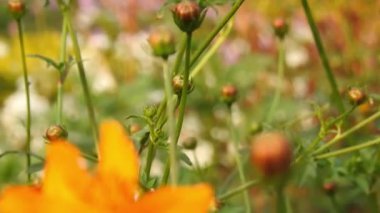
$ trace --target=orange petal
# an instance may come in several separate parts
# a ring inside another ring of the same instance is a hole
[[[61,200],[68,203],[76,203],[81,200],[83,200],[83,197],[88,188],[91,178],[86,170],[85,161],[81,158],[80,151],[76,147],[69,143],[64,141],[57,141],[47,146],[47,153],[44,177],[43,192],[46,197],[51,198],[56,198],[57,200]]]
[[[43,209],[42,205],[43,205],[42,199],[41,192],[40,188],[28,186],[16,186],[5,189],[0,198],[0,212],[5,213],[23,213],[27,212],[44,213]]]
[[[214,203],[214,197],[212,188],[206,184],[200,184],[192,186],[170,187],[165,187],[161,188],[156,191],[147,194],[142,197],[137,203],[139,212],[145,212],[168,213],[179,213],[177,212],[186,213],[207,213],[210,209]]]
[[[138,186],[138,177],[139,167],[138,156],[133,143],[126,134],[122,126],[117,121],[111,120],[102,123],[100,130],[100,160],[98,165],[98,169],[101,176],[106,176],[113,179],[127,183],[128,187],[133,187],[128,190],[135,191]]]

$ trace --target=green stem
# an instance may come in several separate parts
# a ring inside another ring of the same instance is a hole
[[[245,191],[254,185],[255,185],[259,182],[256,180],[251,180],[253,181],[249,181],[244,184],[223,194],[217,197],[219,201],[224,201],[228,199]]]
[[[80,49],[78,39],[75,31],[74,30],[71,18],[71,16],[69,8],[65,8],[67,9],[62,9],[63,15],[66,20],[69,34],[73,44],[74,55],[77,65],[80,77],[80,79],[83,91],[88,112],[88,114],[92,129],[94,141],[95,141],[95,146],[98,154],[99,154],[98,143],[98,135],[97,124],[95,116],[94,108],[92,103],[91,96],[86,76]],[[65,4],[63,3],[61,2],[61,4]]]
[[[148,180],[150,180],[150,173],[153,161],[155,156],[156,150],[156,149],[155,145],[153,141],[150,141],[148,147],[148,152],[146,161],[145,170],[145,174]]]
[[[287,211],[286,202],[286,198],[284,194],[284,191],[283,186],[279,186],[276,191],[276,195],[277,203],[276,202],[277,213],[286,213]]]
[[[40,160],[43,161],[44,161],[44,158],[36,154],[32,153],[28,153],[23,151],[15,150],[9,150],[11,151],[6,151],[1,154],[0,155],[0,159],[6,156],[16,154],[23,154],[27,155],[31,157],[35,157],[35,158]]]
[[[194,160],[194,164],[195,170],[196,170],[201,181],[205,180],[204,179],[204,177],[202,169],[201,169],[199,161],[195,151],[194,149],[192,152]]]
[[[192,34],[191,32],[186,34],[187,40],[186,45],[185,64],[185,69],[183,77],[184,81],[183,87],[181,93],[181,97],[179,107],[179,113],[177,122],[175,140],[176,144],[177,144],[181,131],[184,118],[186,104],[188,92],[189,79],[190,69],[190,58]]]
[[[333,195],[329,196],[329,197],[333,211],[333,212],[337,213],[341,212],[340,209],[340,207],[337,201],[336,196]]]
[[[186,37],[184,37],[181,42],[181,45],[177,55],[176,58],[173,69],[172,74],[173,72],[173,75],[179,74],[178,73],[180,69],[180,66],[182,62],[183,56],[185,52],[187,43],[187,41]]]
[[[176,149],[175,128],[174,107],[172,98],[170,97],[173,97],[173,91],[171,81],[172,83],[172,76],[169,70],[167,61],[163,61],[163,71],[165,87],[165,94],[167,103],[166,104],[166,112],[168,120],[167,119],[168,127],[168,133],[169,153],[169,157],[171,168],[172,173],[171,174],[171,181],[173,185],[176,185],[178,180],[177,173],[178,173],[177,168],[177,158]]]
[[[279,41],[279,46],[278,44],[279,50],[277,74],[277,85],[276,91],[274,96],[270,107],[265,120],[269,123],[272,121],[272,117],[276,109],[277,109],[281,94],[282,87],[282,83],[284,76],[285,56],[284,43],[282,39],[280,40]]]
[[[227,38],[232,29],[233,24],[233,20],[230,20],[220,33],[220,34],[217,39],[210,48],[204,55],[201,59],[199,63],[192,69],[190,76],[191,79],[195,77],[202,69],[209,60],[216,52],[223,43]]]
[[[380,144],[380,137],[375,139],[364,143],[356,145],[341,149],[336,151],[323,154],[319,155],[316,156],[315,159],[319,159],[317,160],[334,157],[352,152],[356,151],[373,146],[379,144]]]
[[[340,115],[336,118],[330,122],[324,127],[321,127],[321,128],[318,135],[310,144],[306,150],[306,151],[301,154],[294,162],[295,163],[299,162],[302,158],[311,153],[318,144],[325,136],[325,132],[338,122],[344,119],[355,109],[356,109],[356,106],[354,106],[348,110]]]
[[[355,126],[341,134],[336,137],[322,146],[314,152],[314,154],[318,154],[322,152],[326,149],[343,139],[350,135],[351,134],[356,131],[368,124],[380,117],[380,111],[378,111],[371,116],[357,124]]]
[[[98,161],[97,157],[87,154],[82,152],[81,155],[82,157],[86,159],[95,163],[99,162]]]
[[[60,63],[63,65],[59,71],[60,76],[57,87],[57,122],[58,124],[62,124],[63,109],[63,100],[62,102],[63,96],[63,88],[64,80],[66,73],[65,73],[67,68],[66,65],[66,60],[67,40],[67,36],[68,32],[67,25],[67,20],[63,19],[62,27],[61,40],[60,59]]]
[[[26,61],[25,48],[24,44],[23,31],[21,18],[17,20],[17,24],[19,36],[19,40],[21,53],[22,64],[23,70],[23,74],[24,84],[26,96],[26,104],[27,110],[26,108],[27,113],[26,118],[26,137],[25,152],[30,154],[31,150],[31,113],[30,96],[30,92],[28,75],[28,71]],[[30,155],[26,155],[26,159],[27,171],[29,171],[30,171],[31,162],[31,158]],[[31,182],[31,174],[28,172],[27,173],[28,182]]]
[[[343,112],[345,111],[343,102],[339,93],[338,87],[333,73],[330,66],[329,62],[322,43],[318,29],[316,25],[311,11],[307,0],[301,0],[302,2],[303,8],[305,13],[315,41],[322,63],[332,91],[332,96],[335,103],[340,111]]]
[[[232,110],[231,106],[228,107],[229,111],[229,117],[228,122],[229,120],[229,125],[231,136],[232,142],[233,140],[234,153],[235,161],[237,165],[240,179],[242,185],[246,184],[246,179],[244,171],[244,168],[240,158],[239,149],[239,144],[237,136],[235,132],[235,128],[233,124],[232,114]],[[250,202],[248,189],[246,189],[243,194],[244,198],[245,209],[247,213],[250,213],[251,211],[251,206]]]
[[[235,14],[242,4],[243,4],[244,0],[237,0],[231,9],[228,13],[223,19],[216,27],[208,36],[200,46],[200,48],[195,52],[190,64],[190,68],[191,67],[195,64],[202,54],[210,44],[217,35],[224,27]]]

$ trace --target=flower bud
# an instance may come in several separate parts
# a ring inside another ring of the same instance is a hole
[[[192,0],[186,0],[179,3],[175,4],[173,8],[172,9],[173,18],[177,26],[184,32],[190,33],[197,29],[201,24],[204,18],[205,14],[206,13],[202,13],[203,10],[198,3]]]
[[[194,150],[196,148],[197,144],[197,139],[193,137],[191,137],[187,138],[186,140],[184,140],[182,144],[184,149],[190,150]]]
[[[237,99],[238,92],[237,88],[233,85],[226,85],[222,87],[221,94],[222,101],[229,105],[230,105],[236,101]]]
[[[49,127],[48,128],[45,133],[45,139],[46,139],[50,142],[67,139],[68,135],[68,133],[66,129],[65,129],[60,125],[53,125]]]
[[[20,19],[25,13],[25,4],[20,0],[9,0],[8,3],[8,8],[12,15],[15,19]]]
[[[292,157],[292,153],[290,145],[288,141],[283,134],[274,132],[270,133],[264,133],[255,137],[252,143],[251,148],[251,161],[252,163],[260,173],[266,177],[273,177],[284,174],[289,170],[290,165]]]
[[[376,106],[374,99],[370,97],[364,102],[364,103],[359,106],[359,112],[364,115],[368,115],[374,112],[376,109],[375,104]]]
[[[181,75],[177,75],[173,77],[172,82],[173,91],[178,95],[180,95],[184,86],[184,77]],[[189,80],[188,88],[187,92],[190,93],[194,90],[194,85],[192,80],[190,78]]]
[[[362,104],[367,100],[367,96],[364,91],[358,88],[352,87],[354,88],[349,88],[348,92],[347,93],[348,98],[351,104],[356,105],[358,105],[357,106]]]
[[[148,41],[152,49],[153,53],[153,55],[160,57],[161,57],[166,60],[169,56],[175,53],[175,41],[174,34],[170,31],[168,29],[162,28],[158,28],[151,32],[149,36]]]
[[[155,105],[150,105],[145,107],[143,112],[144,116],[151,118],[153,118],[155,115],[157,111],[157,106]]]
[[[262,131],[263,129],[263,128],[262,124],[257,122],[253,122],[250,126],[249,133],[250,131],[250,134],[254,135]]]
[[[274,30],[275,35],[280,39],[283,40],[287,33],[288,33],[289,27],[285,20],[282,18],[278,18],[274,20],[272,25]]]
[[[326,182],[328,183],[324,183],[323,188],[324,192],[328,195],[330,195],[330,196],[335,194],[336,190],[336,188],[337,188],[335,183],[333,182]]]

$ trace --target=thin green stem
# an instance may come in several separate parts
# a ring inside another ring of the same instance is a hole
[[[24,44],[23,31],[21,18],[17,20],[17,25],[18,29],[19,39],[21,54],[23,73],[24,84],[26,96],[26,112],[27,110],[26,119],[26,139],[25,150],[26,154],[31,152],[31,111],[30,98],[30,94],[28,72],[26,61],[25,48]],[[31,161],[30,155],[26,155],[26,159],[27,171],[28,171],[30,171]],[[28,182],[31,182],[31,174],[28,172],[27,173]]]
[[[228,107],[229,111],[229,117],[228,121],[231,135],[231,140],[233,141],[234,153],[235,161],[238,168],[238,171],[240,179],[242,185],[246,184],[246,179],[242,162],[240,158],[239,149],[239,144],[236,132],[235,133],[235,128],[233,124],[232,111],[232,110],[231,106]],[[251,206],[250,202],[248,189],[246,189],[243,194],[244,197],[245,211],[248,213],[252,212],[251,211]]]
[[[176,185],[178,180],[177,173],[178,173],[177,168],[177,157],[176,150],[175,129],[174,107],[173,99],[172,101],[171,97],[173,97],[173,91],[171,81],[172,83],[172,76],[170,71],[169,70],[167,61],[163,61],[163,71],[165,87],[165,94],[167,103],[166,104],[166,112],[168,120],[167,119],[168,129],[168,134],[169,152],[169,156],[172,174],[171,172],[171,180],[172,184]]]
[[[63,96],[63,88],[64,80],[66,73],[66,61],[67,41],[67,33],[68,35],[67,20],[63,19],[62,27],[61,40],[60,58],[60,62],[63,66],[61,67],[59,71],[59,75],[60,75],[57,87],[57,122],[58,124],[62,124],[63,110],[63,100],[62,102]]]
[[[254,180],[250,181],[248,181],[244,184],[223,194],[217,197],[219,201],[224,201],[228,199],[245,191],[254,185],[255,185],[260,181]]]
[[[337,201],[336,196],[332,195],[330,197],[329,195],[329,200],[330,200],[333,212],[337,213],[341,212],[340,207]]]
[[[357,124],[353,127],[343,133],[339,135],[322,146],[313,153],[314,155],[318,154],[322,152],[328,148],[341,140],[345,138],[351,134],[356,131],[380,117],[380,111],[378,111],[371,116]]]
[[[274,96],[268,112],[265,120],[269,123],[272,121],[272,117],[274,113],[278,106],[280,99],[282,87],[282,82],[284,77],[285,57],[284,43],[282,39],[278,41],[279,54],[278,58],[277,77],[277,81],[275,94]]]
[[[354,106],[348,110],[340,115],[336,118],[330,122],[328,123],[323,127],[321,127],[321,128],[318,135],[310,144],[307,148],[305,152],[301,152],[303,153],[293,162],[295,163],[299,162],[302,158],[310,154],[318,144],[325,136],[326,131],[332,127],[334,125],[340,121],[344,119],[355,109],[356,109],[356,106]]]
[[[209,60],[216,52],[223,43],[227,38],[232,29],[233,24],[233,20],[231,19],[223,29],[217,39],[210,48],[204,55],[197,64],[192,70],[190,76],[191,79],[195,77],[202,69]]]
[[[235,14],[243,3],[245,1],[243,0],[237,0],[231,9],[228,13],[223,19],[214,29],[208,36],[200,46],[199,49],[195,52],[190,64],[190,67],[192,67],[197,61],[213,40],[217,35],[224,27]]]
[[[190,69],[190,57],[191,51],[192,33],[190,32],[186,34],[187,40],[186,44],[185,61],[185,70],[183,76],[184,82],[183,87],[181,93],[181,97],[179,107],[179,111],[177,123],[176,128],[175,142],[178,143],[178,141],[181,131],[184,118],[186,104],[187,100],[188,90],[189,81]]]
[[[95,156],[90,155],[82,152],[81,155],[82,157],[86,159],[95,163],[99,162],[98,161],[97,157]]]
[[[80,77],[80,79],[83,91],[88,112],[89,119],[91,124],[92,131],[96,149],[98,154],[99,154],[98,143],[98,135],[97,124],[94,109],[91,98],[91,96],[86,76],[80,49],[78,39],[75,31],[74,30],[69,9],[67,7],[66,10],[62,10],[64,18],[66,20],[69,34],[73,44],[74,55],[77,65]]]
[[[371,140],[367,142],[352,146],[335,151],[319,155],[318,155],[314,158],[319,160],[322,159],[324,159],[334,157],[345,154],[353,152],[379,144],[380,144],[380,137],[373,140]]]
[[[0,154],[0,159],[6,156],[16,154],[21,154],[30,155],[28,156],[33,157],[42,161],[46,160],[42,157],[36,154],[32,153],[28,153],[24,151],[16,150],[8,150],[10,151],[6,151]]]
[[[153,161],[155,156],[156,150],[156,149],[155,145],[153,141],[150,141],[148,147],[148,152],[146,161],[145,170],[145,174],[148,180],[150,179],[150,173]]]
[[[341,97],[339,93],[338,87],[333,73],[330,66],[328,58],[323,46],[318,29],[316,25],[311,11],[307,0],[300,0],[302,1],[302,5],[305,13],[315,41],[322,63],[332,91],[332,97],[339,110],[344,113],[344,105]]]
[[[284,194],[284,190],[283,186],[278,186],[277,190],[276,191],[276,197],[277,201],[276,205],[277,213],[286,213],[287,211],[286,202],[286,198]]]
[[[187,43],[186,35],[182,40],[181,43],[181,45],[176,57],[172,73],[173,73],[173,75],[179,74],[178,73],[180,69],[180,66],[182,62],[183,56],[185,52]]]

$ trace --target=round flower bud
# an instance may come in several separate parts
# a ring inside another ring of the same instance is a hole
[[[354,88],[350,88],[347,93],[348,98],[351,104],[356,105],[360,105],[364,103],[367,99],[367,97],[364,91],[358,88],[352,87]]]
[[[196,148],[197,144],[197,139],[193,137],[191,137],[187,138],[186,140],[184,140],[182,144],[184,149],[190,150],[194,150]]]
[[[375,104],[376,106],[374,99],[370,97],[364,102],[364,103],[359,106],[359,112],[364,115],[368,115],[375,111],[376,109]]]
[[[237,88],[233,85],[226,85],[222,87],[221,93],[222,101],[229,105],[230,105],[236,101],[237,99],[238,92]]]
[[[145,107],[143,112],[144,116],[151,118],[153,118],[157,111],[157,106],[155,105],[150,105]]]
[[[253,122],[250,126],[250,134],[254,135],[262,131],[263,129],[263,128],[262,124],[261,124],[257,122]]]
[[[271,133],[264,133],[255,137],[252,143],[251,148],[251,161],[252,163],[260,173],[266,177],[273,177],[284,174],[289,170],[290,165],[292,157],[292,153],[290,145],[284,135],[280,133],[273,132]]]
[[[163,28],[158,28],[151,32],[148,38],[148,41],[152,49],[153,53],[153,55],[160,57],[161,57],[166,60],[169,56],[175,53],[175,39],[174,35],[170,30]]]
[[[68,133],[66,129],[65,129],[60,125],[53,125],[49,127],[48,128],[45,133],[45,139],[46,139],[51,142],[59,140],[62,140],[67,139],[68,135]]]
[[[274,20],[272,25],[273,25],[274,32],[277,37],[282,40],[286,35],[288,33],[289,27],[285,20],[282,18],[278,18]]]
[[[172,10],[173,18],[177,26],[184,32],[190,33],[197,29],[201,24],[203,20],[205,14],[202,14],[202,9],[198,3],[194,1],[190,0],[186,0],[181,2],[174,5],[171,10]]]
[[[20,0],[9,0],[8,3],[8,8],[11,13],[15,19],[20,19],[25,13],[25,4]]]
[[[330,196],[335,194],[336,190],[336,188],[337,188],[335,183],[333,182],[326,182],[328,183],[324,183],[323,188],[324,192],[328,195],[330,195]]]
[[[184,86],[184,77],[181,75],[177,75],[173,77],[172,82],[173,91],[178,95],[180,95]],[[190,93],[194,90],[194,85],[192,80],[190,79],[189,81],[188,88],[187,92]]]

